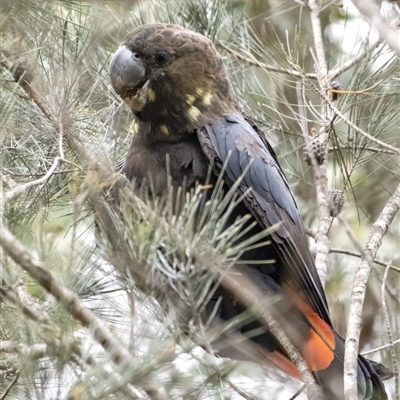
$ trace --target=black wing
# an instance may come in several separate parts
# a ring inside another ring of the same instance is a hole
[[[224,178],[229,187],[247,170],[238,189],[241,195],[251,188],[244,201],[245,205],[262,228],[267,228],[279,223],[279,227],[271,236],[273,244],[280,259],[279,284],[284,283],[292,287],[296,292],[300,291],[303,297],[322,319],[331,325],[326,299],[309,248],[297,207],[286,178],[267,142],[259,136],[248,122],[239,114],[231,114],[218,120],[211,125],[206,126],[197,132],[198,138],[204,153],[212,165],[216,174],[220,174],[225,163]]]

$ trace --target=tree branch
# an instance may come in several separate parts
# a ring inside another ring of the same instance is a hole
[[[377,220],[372,226],[362,258],[355,275],[352,293],[351,297],[345,348],[344,380],[345,396],[345,400],[352,400],[357,398],[357,375],[356,370],[359,345],[359,340],[361,329],[361,317],[367,284],[371,269],[378,250],[382,242],[382,238],[386,233],[394,217],[400,208],[400,184],[385,206]]]

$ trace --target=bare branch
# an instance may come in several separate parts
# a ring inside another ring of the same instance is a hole
[[[15,285],[15,291],[16,291],[21,308],[27,310],[35,316],[36,321],[43,323],[48,324],[50,321],[49,317],[46,311],[37,303],[29,292],[24,284],[22,279],[19,279]]]
[[[330,242],[330,234],[331,222],[328,196],[327,198],[328,190],[327,167],[328,145],[325,148],[325,161],[320,166],[316,161],[315,157],[311,158],[315,179],[318,207],[319,224],[318,231],[316,238],[316,253],[315,264],[323,286],[326,279],[326,274],[329,256]],[[316,55],[316,66],[320,91],[326,92],[328,86],[327,75],[328,71],[325,57],[325,53],[321,26],[319,5],[317,0],[308,0],[307,5],[309,9],[313,32],[314,44]],[[324,133],[329,125],[328,111],[324,99],[321,99],[322,117],[320,123],[320,134]],[[308,142],[308,134],[304,136],[307,146]]]
[[[384,350],[391,347],[396,344],[399,344],[400,342],[400,338],[396,340],[395,340],[391,343],[377,347],[373,349],[366,351],[362,352],[361,355],[365,356],[370,354]]]
[[[361,329],[361,317],[362,311],[368,279],[375,258],[383,237],[386,233],[394,217],[400,208],[400,184],[385,206],[377,220],[372,226],[362,258],[355,275],[351,298],[345,349],[344,381],[345,395],[345,399],[349,400],[357,398],[357,382],[356,375],[357,359],[359,344],[359,340]]]
[[[328,71],[325,57],[325,53],[323,41],[321,25],[319,16],[320,12],[319,6],[317,0],[308,0],[307,4],[310,10],[310,14],[313,31],[314,43],[317,59],[318,63],[317,68],[318,79],[321,89],[323,89],[327,86],[326,78]]]
[[[380,12],[377,6],[373,1],[369,0],[352,0],[352,1],[363,16],[370,20],[371,24],[376,28],[379,34],[386,42],[390,48],[400,56],[400,37],[397,31],[393,28],[389,26],[387,22],[383,17]]]
[[[31,359],[38,359],[44,357],[48,351],[48,345],[43,343],[44,344],[36,344],[28,346],[22,345],[18,345],[13,342],[9,340],[0,342],[0,352],[9,353],[14,353],[22,355]]]
[[[315,183],[317,191],[317,196],[319,220],[319,228],[317,233],[314,238],[316,241],[316,258],[315,262],[319,277],[323,286],[325,285],[327,271],[327,267],[330,249],[330,232],[331,222],[328,199],[327,195],[328,191],[327,186],[326,161],[320,165],[317,160],[314,153],[311,149],[307,152],[313,168]],[[298,83],[296,87],[298,102],[300,108],[301,126],[306,148],[310,148],[310,139],[307,129],[307,121],[303,106],[304,90],[304,85]]]

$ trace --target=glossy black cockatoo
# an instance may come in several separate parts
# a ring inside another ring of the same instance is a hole
[[[129,180],[134,180],[138,186],[151,181],[155,193],[161,195],[167,188],[167,169],[175,186],[183,185],[188,190],[198,183],[205,185],[210,164],[215,177],[222,173],[227,189],[246,171],[236,191],[245,198],[236,208],[237,215],[250,214],[257,225],[252,234],[276,224],[280,227],[269,236],[272,244],[247,254],[243,258],[253,260],[247,265],[241,265],[240,270],[261,292],[278,298],[271,307],[287,336],[298,349],[323,390],[327,399],[343,399],[343,375],[344,341],[333,329],[324,292],[312,258],[297,207],[285,176],[271,147],[257,127],[243,117],[237,107],[222,59],[210,40],[199,34],[175,25],[167,24],[151,24],[138,27],[128,34],[111,61],[110,74],[113,87],[133,112],[136,122],[136,130],[127,156],[124,172]],[[284,371],[301,380],[301,375],[269,329],[251,339],[260,350],[261,358],[267,358]],[[359,399],[387,399],[382,381],[369,361],[359,355],[357,376]],[[222,319],[232,318],[245,310],[243,304],[220,287],[207,305],[210,312]],[[235,358],[234,350],[216,347],[221,356]],[[244,333],[257,326],[254,321],[240,329]],[[269,259],[275,260],[274,264],[256,263]]]

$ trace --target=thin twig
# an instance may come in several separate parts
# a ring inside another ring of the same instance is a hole
[[[396,154],[400,154],[400,149],[390,145],[378,139],[364,131],[351,121],[339,110],[336,107],[326,94],[319,89],[309,80],[308,82],[312,88],[314,90],[324,99],[334,113],[336,115],[345,123],[352,128],[358,133],[370,140],[370,141],[383,147],[395,153]]]
[[[308,155],[313,168],[317,192],[318,209],[320,221],[319,222],[319,229],[314,238],[316,242],[316,248],[317,252],[316,257],[316,268],[323,287],[325,284],[327,273],[327,268],[330,246],[329,234],[331,225],[330,220],[329,206],[327,198],[327,186],[326,169],[321,167],[318,163],[315,155],[310,146],[310,139],[308,131],[307,118],[304,109],[304,84],[298,82],[296,85],[297,100],[299,105],[300,113],[300,124],[306,148],[308,149]],[[329,225],[325,224],[329,220]]]
[[[7,176],[2,176],[3,181],[11,188],[12,186],[12,190],[5,192],[4,197],[5,203],[14,199],[18,196],[22,194],[27,190],[32,187],[44,184],[48,181],[55,171],[64,160],[62,157],[56,157],[54,160],[52,165],[45,175],[38,179],[33,181],[27,182],[23,184],[11,184],[11,177]]]
[[[344,62],[342,62],[335,68],[331,69],[328,73],[328,81],[330,82],[336,78],[340,75],[347,71],[355,65],[361,60],[365,58],[367,54],[376,49],[381,43],[379,40],[375,41],[375,42],[364,48],[364,50],[352,58]]]
[[[340,148],[335,146],[330,146],[329,148],[329,152],[341,151],[346,150],[354,151],[354,149],[358,149],[369,152],[382,154],[397,155],[397,153],[393,151],[389,150],[385,150],[377,148],[370,147],[366,148],[364,148],[360,146],[349,146],[345,145],[347,146],[340,146]]]
[[[335,248],[331,248],[330,251],[331,253],[335,253],[347,255],[359,258],[362,258],[363,255],[360,253],[344,249]],[[375,263],[382,266],[386,267],[387,265],[387,263],[383,262],[383,261],[375,259],[374,262]],[[400,268],[393,266],[391,266],[391,269],[397,272],[400,272]]]
[[[378,250],[382,242],[383,237],[386,233],[394,217],[400,208],[400,184],[394,193],[388,201],[377,220],[372,226],[362,258],[355,275],[350,304],[350,308],[348,320],[348,327],[345,346],[344,379],[345,399],[349,400],[357,398],[357,381],[356,377],[359,340],[361,329],[361,316],[368,279],[371,272],[372,266]]]
[[[238,59],[250,65],[259,67],[267,71],[282,73],[284,73],[295,77],[302,78],[306,76],[310,79],[317,80],[318,78],[316,73],[312,73],[300,72],[295,70],[291,70],[270,64],[265,63],[260,61],[255,58],[252,54],[248,53],[245,55],[234,50],[230,47],[218,40],[217,45],[218,45],[225,50],[236,57]]]
[[[396,344],[400,343],[400,338],[396,340],[395,340],[391,343],[383,345],[367,351],[362,352],[361,355],[365,356],[376,352],[379,352],[386,349],[391,347]]]
[[[322,89],[327,85],[326,79],[328,71],[325,55],[321,25],[320,18],[319,19],[320,13],[319,6],[317,0],[308,0],[308,7],[310,11],[310,14],[313,31],[314,44],[318,63],[317,68],[317,72],[319,84]]]
[[[302,387],[298,389],[296,393],[293,393],[295,394],[288,399],[289,400],[295,400],[306,388],[306,387],[304,384]]]

